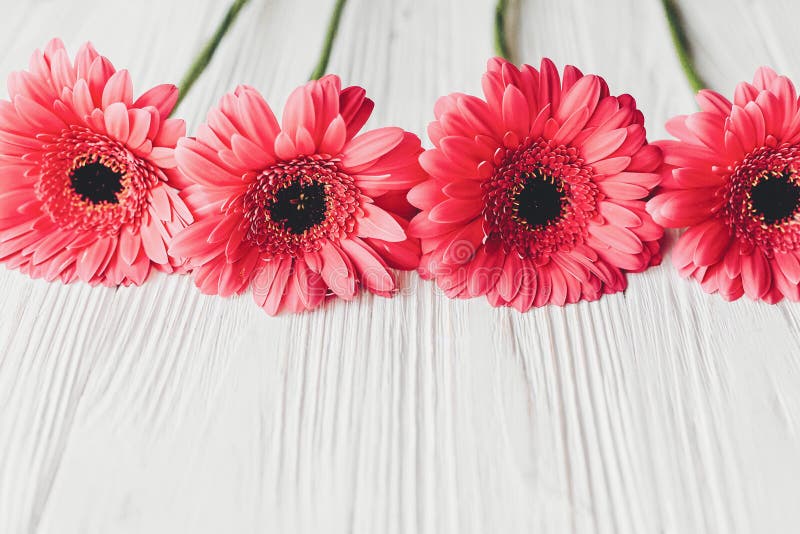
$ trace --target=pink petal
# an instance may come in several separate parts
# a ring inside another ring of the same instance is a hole
[[[586,108],[580,108],[565,120],[553,138],[554,142],[561,144],[566,144],[571,142],[581,131],[584,127],[590,116],[590,111]]]
[[[119,234],[119,253],[122,260],[128,265],[132,265],[136,259],[139,253],[141,242],[139,235],[132,232],[127,228],[123,228]]]
[[[234,134],[231,138],[231,147],[233,152],[242,164],[247,168],[254,171],[260,171],[275,163],[275,158],[270,154],[266,152],[259,146],[240,134]]]
[[[375,238],[390,242],[397,242],[404,241],[406,237],[404,230],[389,213],[373,204],[366,203],[361,206],[365,215],[357,220],[356,236],[364,238]]]
[[[559,122],[563,124],[567,119],[580,110],[585,110],[587,113],[587,118],[596,107],[599,99],[601,88],[600,80],[597,76],[589,75],[581,78],[567,91],[562,96],[562,100],[560,106],[554,114],[554,118]]]
[[[160,116],[165,118],[169,116],[178,100],[179,94],[179,90],[175,85],[169,84],[163,84],[152,88],[143,94],[133,103],[132,107],[137,108],[143,108],[151,106],[156,108]]]
[[[128,117],[128,111],[126,105],[120,102],[116,102],[108,105],[104,112],[105,127],[107,133],[122,143],[127,143],[130,131],[130,127]]]
[[[144,110],[138,109],[131,109],[127,111],[129,127],[129,134],[127,140],[127,145],[133,149],[139,148],[147,138],[150,125],[150,114]]]
[[[696,100],[703,111],[716,113],[722,116],[727,116],[731,113],[732,104],[728,99],[716,92],[706,89],[702,89],[697,93]]]
[[[337,246],[331,243],[324,244],[319,252],[323,260],[322,269],[320,273],[328,287],[338,296],[347,300],[352,299],[355,295],[356,289],[354,275],[348,263],[342,253]]]
[[[282,132],[275,137],[274,150],[277,157],[285,161],[288,161],[293,159],[299,155],[298,149],[288,134]]]
[[[589,234],[597,238],[608,245],[622,252],[629,254],[638,254],[642,252],[643,248],[641,241],[634,233],[627,229],[606,224],[600,225],[590,225],[588,228]]]
[[[188,138],[184,138],[179,141],[178,146],[174,152],[174,157],[182,172],[195,182],[211,186],[230,186],[242,183],[240,177],[232,174],[221,166],[215,161],[211,161],[204,155],[200,151],[202,147],[199,143]]]
[[[168,263],[167,249],[160,233],[156,227],[160,222],[156,221],[147,213],[143,218],[142,225],[140,229],[140,234],[143,248],[148,257],[154,262],[160,264],[164,264]]]
[[[523,280],[523,274],[520,270],[521,266],[520,261],[515,255],[506,255],[503,267],[503,272],[497,284],[497,288],[498,292],[503,299],[507,301],[512,301],[518,293]]]
[[[19,95],[14,98],[14,105],[20,118],[21,118],[39,132],[58,132],[66,126],[62,120],[52,112],[33,100],[25,96]]]
[[[355,138],[345,146],[341,156],[341,161],[343,166],[348,169],[354,169],[373,162],[399,145],[404,137],[404,132],[401,128],[393,127],[385,127],[368,132]]]
[[[163,169],[174,169],[178,164],[175,156],[175,152],[172,148],[160,147],[155,147],[150,151],[149,158],[150,160],[159,167]]]
[[[340,96],[340,113],[347,125],[347,138],[350,139],[354,137],[367,121],[374,107],[374,102],[365,97],[365,90],[357,86],[352,86],[342,90]]]
[[[591,135],[581,147],[581,153],[586,162],[591,164],[605,158],[615,152],[623,143],[627,136],[627,132],[626,128],[619,128],[609,132]]]
[[[106,57],[98,56],[93,60],[86,77],[95,107],[101,107],[103,91],[107,82],[116,71],[112,63]]]
[[[301,129],[305,129],[306,133],[314,132],[316,128],[316,115],[310,90],[308,84],[297,88],[291,93],[285,105],[283,114],[282,125],[282,131],[298,143],[297,133]],[[313,148],[312,151],[307,153],[313,153]]]
[[[459,199],[455,198],[446,200],[433,207],[428,215],[429,219],[434,222],[445,223],[454,223],[461,222],[473,219],[479,216],[484,205],[482,197],[467,199]]]
[[[393,276],[388,272],[386,264],[382,260],[374,251],[365,244],[357,239],[345,239],[340,242],[341,248],[347,253],[358,272],[363,285],[369,290],[373,292],[387,292],[395,290],[395,282]]]
[[[92,282],[98,274],[98,270],[106,255],[111,242],[110,238],[102,238],[95,242],[93,245],[86,247],[78,258],[76,265],[76,272],[79,278],[85,282]]]
[[[724,224],[717,220],[712,220],[706,225],[704,230],[698,240],[697,247],[694,252],[694,263],[699,266],[707,266],[715,264],[722,261],[726,252],[731,238],[729,228]]]
[[[787,279],[791,284],[796,285],[800,284],[800,261],[794,251],[783,253],[776,253],[775,258],[776,262]]]
[[[102,93],[102,108],[106,109],[114,103],[122,103],[126,109],[132,105],[133,101],[133,85],[128,71],[123,69],[114,73],[107,82]]]
[[[292,269],[293,260],[290,258],[277,258],[263,264],[262,268],[258,272],[253,279],[252,284],[254,300],[261,307],[270,315],[276,315],[280,309],[280,305],[283,298]]]
[[[320,153],[334,156],[340,153],[346,141],[346,125],[341,115],[337,115],[330,124],[326,130],[319,148]]]
[[[315,153],[316,149],[314,140],[309,130],[302,126],[297,129],[295,139],[295,145],[299,155],[310,155]]]
[[[593,168],[598,175],[605,176],[609,176],[617,174],[627,169],[631,162],[631,158],[628,156],[616,157],[603,159],[592,164]]]
[[[153,144],[159,146],[169,147],[171,148],[176,146],[178,140],[186,134],[186,122],[182,119],[165,119],[162,123],[157,135],[153,140]]]
[[[752,299],[757,300],[763,297],[770,289],[772,285],[772,281],[771,270],[769,266],[769,262],[760,250],[756,249],[751,255],[742,255],[742,272],[741,274],[743,287],[745,294]]]
[[[505,88],[502,105],[503,122],[507,131],[511,131],[524,138],[528,134],[530,127],[530,111],[526,99],[520,90],[512,84]]]
[[[265,151],[271,152],[274,145],[275,139],[280,132],[280,127],[273,112],[267,103],[259,93],[253,89],[240,86],[237,90],[238,101],[236,105],[238,121],[243,134],[251,141],[257,144]]]

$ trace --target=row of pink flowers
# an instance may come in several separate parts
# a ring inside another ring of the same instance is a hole
[[[360,87],[342,88],[337,76],[326,76],[296,89],[288,99],[280,122],[258,91],[245,85],[224,96],[191,137],[186,137],[184,120],[169,118],[178,96],[174,85],[157,86],[135,99],[130,76],[85,44],[72,62],[60,40],[52,40],[43,52],[34,53],[28,70],[9,75],[9,101],[0,100],[0,261],[35,278],[114,286],[143,283],[151,271],[190,272],[201,292],[226,296],[251,291],[256,303],[271,314],[317,308],[329,295],[352,300],[361,289],[387,297],[399,290],[395,270],[417,270],[453,298],[485,296],[492,305],[527,310],[534,306],[592,300],[627,288],[627,275],[660,263],[663,228],[687,228],[672,253],[681,275],[695,278],[706,292],[773,302],[800,299],[800,114],[794,84],[765,67],[758,70],[753,84],[741,83],[732,102],[712,91],[699,92],[700,112],[671,119],[666,127],[678,140],[647,143],[643,117],[631,95],[612,96],[604,79],[567,66],[561,74],[547,58],[536,68],[492,58],[482,81],[484,98],[456,93],[438,100],[428,132],[433,148],[424,151],[417,136],[393,126],[360,133],[375,106]]]

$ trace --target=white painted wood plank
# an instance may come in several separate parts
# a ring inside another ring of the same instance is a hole
[[[155,276],[145,287],[114,290],[50,285],[0,270],[0,287],[6,302],[0,317],[0,532],[354,532],[472,533],[495,532],[790,532],[800,519],[794,500],[799,474],[797,418],[800,411],[798,313],[793,305],[729,304],[680,279],[669,264],[632,278],[629,292],[594,303],[520,313],[490,309],[484,301],[452,302],[414,275],[405,275],[406,294],[392,300],[364,297],[303,316],[268,318],[246,297],[225,300],[198,295],[186,277]],[[364,85],[377,104],[371,125],[396,124],[423,134],[437,96],[455,90],[477,93],[486,57],[491,53],[492,0],[349,0],[330,66],[348,82]],[[692,109],[691,96],[674,57],[658,2],[602,2],[528,0],[521,3],[518,22],[520,59],[535,64],[542,54],[605,75],[614,90],[634,93],[646,114],[651,137],[663,135],[664,119]],[[85,0],[68,5],[17,2],[0,24],[0,76],[25,64],[30,51],[56,32],[73,48],[89,37],[118,65],[132,68],[137,88],[175,79],[224,9],[224,2],[130,2]],[[332,1],[253,0],[180,112],[195,127],[209,106],[238,83],[255,84],[278,110],[293,87],[306,79],[316,57]],[[700,65],[710,82],[726,91],[763,61],[791,71],[796,38],[787,26],[800,8],[785,0],[776,2],[684,2]]]

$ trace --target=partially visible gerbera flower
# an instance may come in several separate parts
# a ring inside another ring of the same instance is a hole
[[[177,87],[170,85],[156,86],[134,101],[131,78],[126,70],[116,71],[109,60],[99,55],[89,43],[83,46],[72,63],[60,39],[51,41],[44,50],[33,53],[28,71],[11,73],[8,83],[10,101],[0,100],[0,260],[34,277],[70,282],[78,278],[93,285],[141,284],[153,268],[171,273],[181,262],[167,256],[167,244],[173,235],[193,219],[179,193],[181,175],[176,169],[173,149],[185,130],[184,120],[167,118],[177,99]]]
[[[272,316],[282,310],[295,312],[318,307],[328,294],[351,300],[361,286],[373,293],[389,297],[397,287],[391,268],[414,269],[419,259],[419,245],[405,236],[410,207],[405,200],[406,191],[425,177],[416,159],[422,150],[418,137],[399,128],[382,128],[356,136],[371,114],[373,103],[359,86],[341,89],[339,77],[327,76],[296,89],[286,103],[281,126],[258,91],[244,86],[223,97],[218,107],[209,112],[206,124],[200,125],[195,138],[183,138],[175,153],[180,168],[194,184],[187,189],[189,204],[197,207],[196,222],[174,239],[170,253],[189,258],[197,286],[205,293],[225,296],[241,293],[251,286],[257,304]]]
[[[658,142],[664,153],[661,190],[648,204],[648,210],[663,226],[689,229],[678,239],[672,258],[682,276],[695,278],[709,294],[719,292],[726,300],[735,300],[745,294],[752,299],[776,303],[785,297],[795,301],[800,300],[800,111],[795,88],[791,81],[762,66],[756,73],[753,84],[741,83],[736,89],[733,103],[710,89],[700,91],[697,98],[702,111],[686,116],[675,117],[667,123],[667,130],[679,140]]]
[[[524,64],[520,69],[500,58],[490,60],[482,82],[486,100],[458,93],[441,98],[435,106],[436,120],[429,127],[429,135],[435,147],[421,155],[422,166],[432,177],[409,192],[409,201],[423,211],[410,222],[410,233],[421,238],[423,255],[420,270],[423,277],[434,278],[449,297],[466,298],[485,295],[493,305],[510,305],[521,311],[537,306],[598,299],[601,295],[626,289],[625,272],[639,272],[660,261],[659,242],[663,230],[646,214],[644,200],[660,178],[655,172],[661,161],[660,149],[647,144],[642,116],[630,95],[610,96],[606,82],[598,76],[584,75],[574,67],[566,66],[562,80],[551,60],[543,59],[540,70]]]

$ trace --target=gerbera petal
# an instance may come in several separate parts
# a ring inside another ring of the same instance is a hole
[[[525,98],[521,91],[513,85],[510,85],[505,88],[502,105],[503,113],[503,120],[507,131],[511,131],[522,137],[528,133],[530,126],[530,111]]]
[[[86,247],[78,258],[76,272],[79,278],[85,282],[91,282],[95,279],[98,269],[105,258],[111,243],[110,238],[104,238],[96,241],[93,245]]]
[[[461,199],[453,198],[444,201],[433,207],[428,215],[429,219],[434,222],[445,223],[458,223],[476,218],[480,213],[483,206],[483,202],[482,198]]]
[[[142,226],[140,232],[143,248],[149,258],[154,262],[160,264],[168,263],[167,248],[157,227],[160,223],[155,220],[149,215],[145,215],[142,222]]]
[[[385,127],[368,132],[357,137],[347,144],[341,154],[341,161],[343,166],[348,169],[354,170],[369,164],[375,161],[399,145],[403,139],[404,133],[402,129],[394,127]]]
[[[741,273],[743,288],[746,295],[752,299],[757,300],[765,296],[771,287],[772,280],[771,271],[768,261],[761,251],[757,250],[751,254],[742,256],[742,273]]]
[[[227,186],[234,185],[241,182],[240,178],[232,174],[215,162],[212,161],[198,151],[198,145],[196,141],[188,138],[184,138],[179,141],[178,146],[174,153],[175,160],[182,171],[192,178],[195,182],[212,186]]]
[[[638,237],[628,229],[605,224],[603,225],[591,225],[588,230],[590,235],[595,237],[604,243],[625,253],[632,254],[637,254],[642,252],[642,244]]]
[[[732,104],[728,99],[716,92],[708,89],[701,89],[697,94],[696,99],[701,109],[705,111],[719,114],[721,116],[728,116],[730,113],[732,108]]]
[[[316,123],[315,122],[316,117],[311,94],[307,86],[301,86],[294,90],[288,98],[284,111],[282,123],[282,131],[298,142],[297,133],[301,128],[308,132],[314,131]]]
[[[347,138],[347,134],[346,125],[341,115],[337,115],[331,122],[325,132],[321,143],[319,149],[321,153],[332,155],[338,155],[343,148]]]
[[[116,71],[113,65],[106,57],[98,56],[93,60],[86,77],[90,91],[95,107],[102,107],[102,96],[107,82]]]
[[[154,87],[144,93],[134,102],[132,107],[136,108],[155,107],[160,115],[163,117],[169,116],[178,100],[179,94],[178,88],[172,84],[163,84]]]
[[[762,90],[767,90],[770,86],[773,80],[777,78],[777,73],[771,68],[766,66],[762,66],[757,69],[754,77],[753,84],[757,89]]]
[[[56,132],[61,130],[65,125],[59,117],[38,103],[25,96],[19,95],[14,98],[14,103],[19,117],[25,121],[32,128],[39,132]]]
[[[353,298],[356,290],[355,279],[353,269],[344,253],[335,245],[328,243],[321,247],[319,252],[322,259],[322,268],[320,274],[331,291],[341,298],[348,300]]]
[[[274,146],[274,150],[277,157],[282,160],[289,161],[299,155],[299,151],[294,142],[287,133],[281,132],[275,139]]]
[[[126,108],[132,106],[133,102],[133,85],[128,71],[123,69],[114,73],[106,83],[102,93],[102,106],[104,110],[115,103],[122,103]]]
[[[624,127],[605,133],[596,134],[589,137],[584,143],[581,148],[581,153],[586,162],[591,164],[612,154],[620,147],[627,137],[627,131]]]
[[[406,240],[405,232],[398,222],[387,212],[373,204],[364,204],[362,207],[365,216],[359,219],[355,234],[360,237],[365,238],[375,238],[390,242],[397,242]]]
[[[257,144],[265,151],[269,153],[274,145],[275,139],[280,132],[280,127],[276,118],[268,104],[258,92],[251,88],[241,85],[236,91],[237,97],[237,114],[243,134],[252,142]]]
[[[775,260],[777,264],[786,278],[791,284],[796,285],[800,284],[800,260],[794,251],[790,251],[788,252],[775,254]]]
[[[340,113],[347,125],[347,138],[351,139],[358,133],[367,121],[374,107],[373,101],[367,98],[365,90],[357,86],[352,86],[342,90],[340,96]]]
[[[568,144],[581,132],[590,116],[590,110],[587,108],[579,108],[565,120],[553,138],[556,143],[563,144]]]
[[[726,225],[718,221],[714,220],[705,225],[700,236],[695,250],[693,259],[695,264],[701,266],[706,266],[714,264],[722,260],[730,242],[730,230]]]
[[[266,262],[253,278],[253,293],[254,299],[258,305],[264,309],[270,315],[276,315],[280,310],[281,302],[285,294],[287,283],[292,272],[292,265],[294,260],[290,258],[282,258]]]
[[[555,119],[563,124],[566,120],[580,110],[585,110],[587,114],[587,118],[596,108],[600,94],[601,87],[600,78],[590,75],[581,77],[564,94],[560,105],[554,115]]]
[[[471,222],[458,231],[453,234],[452,239],[445,243],[444,249],[442,255],[442,259],[445,263],[453,265],[461,265],[467,263],[472,260],[480,245],[484,236],[481,221],[477,220]]]
[[[252,170],[262,170],[275,162],[275,158],[269,153],[265,151],[258,145],[242,135],[234,134],[231,138],[231,147],[233,152],[243,165]]]
[[[120,102],[116,102],[106,107],[104,114],[106,132],[113,137],[123,143],[127,143],[129,138],[130,128],[128,116],[128,111],[126,105]]]
[[[137,149],[145,142],[150,126],[150,114],[144,110],[138,109],[127,110],[129,129],[129,133],[127,137],[127,143],[130,148]],[[177,137],[173,143],[165,146],[174,146],[177,141]]]
[[[123,261],[128,265],[132,265],[138,256],[141,245],[141,239],[132,228],[124,228],[119,235],[119,253]]]
[[[392,291],[396,288],[394,279],[383,260],[369,247],[357,238],[341,240],[340,245],[343,250],[349,257],[357,270],[362,284],[370,291],[383,293]]]

